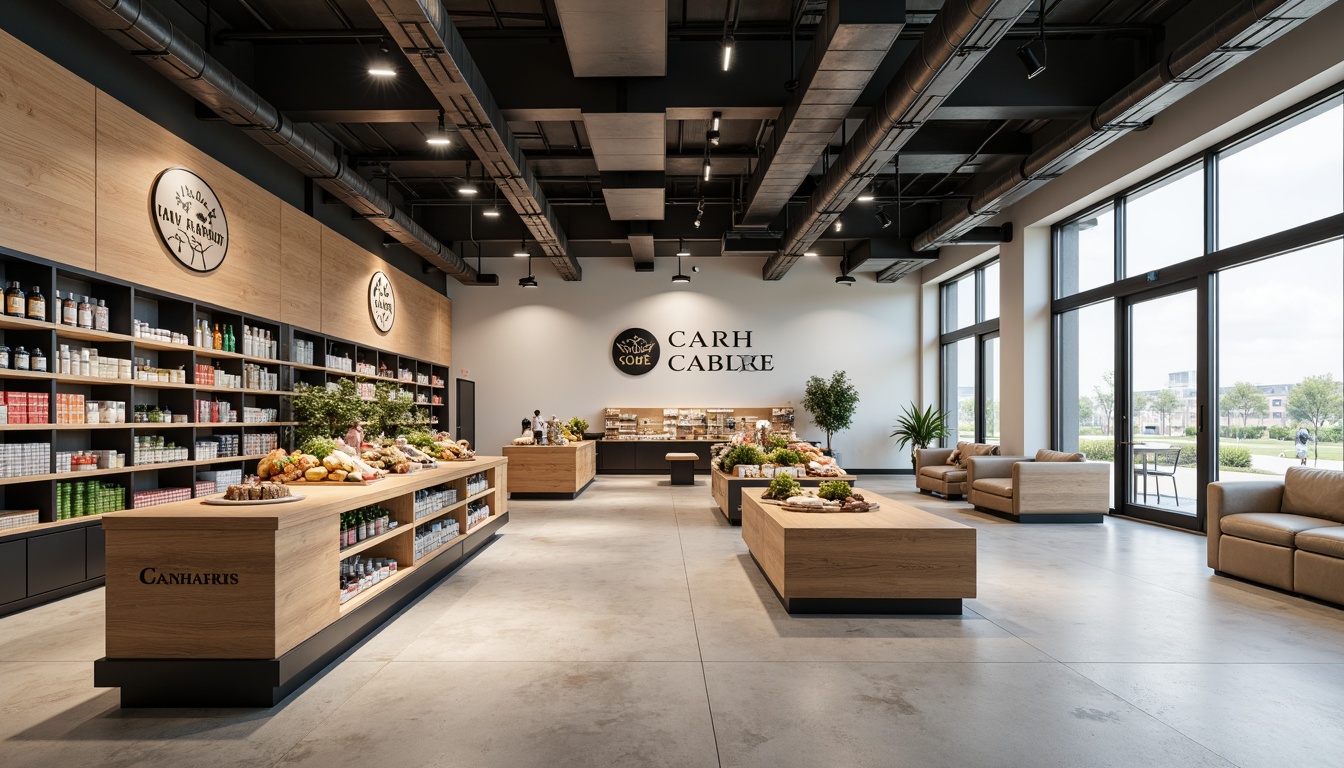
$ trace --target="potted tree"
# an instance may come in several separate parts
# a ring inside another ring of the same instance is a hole
[[[806,384],[802,405],[812,417],[814,423],[826,433],[826,451],[840,463],[839,459],[832,450],[831,443],[832,433],[850,428],[859,398],[856,388],[849,382],[845,371],[838,371],[833,373],[829,380],[816,376],[810,377]]]
[[[933,443],[941,440],[949,434],[946,414],[936,410],[930,405],[921,412],[913,402],[904,408],[890,436],[896,439],[898,450],[910,446],[911,465],[915,466],[915,454],[918,449],[926,448]]]

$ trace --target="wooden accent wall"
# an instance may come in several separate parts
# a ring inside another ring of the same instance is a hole
[[[38,254],[84,269],[94,268],[95,228],[95,142],[94,138],[95,88],[4,32],[0,31],[0,244],[24,252]]]
[[[224,307],[442,364],[451,365],[451,300],[271,194],[187,142],[0,31],[0,246]],[[209,183],[225,208],[231,243],[224,263],[208,275],[189,270],[170,256],[156,234],[150,212],[150,192],[156,175],[173,165],[191,168]],[[374,270],[382,269],[392,282],[397,302],[397,321],[389,334],[378,333],[367,308],[367,284]]]

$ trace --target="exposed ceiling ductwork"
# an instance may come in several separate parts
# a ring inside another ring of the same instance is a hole
[[[394,42],[405,52],[412,65],[444,109],[446,119],[457,126],[464,141],[474,152],[509,203],[522,219],[536,241],[565,281],[581,280],[582,272],[578,262],[568,252],[568,243],[552,209],[461,37],[440,0],[367,0]]]
[[[1140,127],[1175,102],[1334,3],[1334,0],[1242,0],[1213,23],[1082,119],[1027,157],[1017,168],[1001,176],[969,201],[965,209],[940,221],[913,241],[916,250],[928,250],[952,242],[964,233],[998,215],[1002,209],[1060,175],[1131,130]]]
[[[779,280],[861,192],[882,167],[887,164],[1004,35],[1035,0],[947,0],[885,90],[874,109],[856,131],[812,194],[808,210],[789,224],[779,252],[767,260],[762,272],[766,280]]]
[[[844,121],[904,27],[905,3],[886,0],[830,0],[799,75],[799,86],[784,106],[749,184],[741,225],[745,227],[768,227],[798,189]]]
[[[128,50],[142,57],[148,64],[232,124],[238,126],[383,231],[436,268],[463,282],[475,282],[478,271],[430,234],[308,133],[269,104],[143,0],[63,0],[65,4]]]
[[[571,66],[576,77],[661,77],[667,74],[667,57],[668,25],[666,0],[555,0],[556,12],[563,32]]]

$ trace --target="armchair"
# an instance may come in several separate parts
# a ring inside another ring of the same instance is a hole
[[[1021,523],[1100,523],[1110,507],[1109,464],[1084,461],[1080,454],[1066,454],[1042,450],[1034,457],[973,457],[968,460],[967,481],[969,502],[979,510]]]

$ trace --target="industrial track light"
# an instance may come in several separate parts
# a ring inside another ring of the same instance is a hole
[[[876,211],[875,216],[881,228],[885,229],[891,226],[893,220],[887,215],[882,206],[879,206]]]
[[[712,113],[711,128],[712,131],[719,131],[722,114],[716,111]]]
[[[852,276],[846,274],[835,277],[835,283],[847,287],[856,283],[856,279]]]
[[[385,78],[395,77],[397,72],[390,55],[390,49],[385,39],[379,43],[379,55],[370,60],[367,71],[370,76]]]
[[[1038,12],[1038,34],[1036,38],[1029,41],[1017,49],[1016,54],[1026,70],[1028,79],[1032,79],[1046,70],[1047,53],[1045,35],[1045,21],[1046,13],[1045,0],[1040,0]],[[1039,54],[1036,52],[1039,44]]]
[[[724,38],[722,44],[722,68],[725,73],[731,69],[732,58],[734,53],[735,39],[730,35]]]
[[[513,253],[514,257],[530,257],[530,254],[526,247],[525,241],[520,238],[520,244],[518,250]]]
[[[712,169],[710,158],[707,155],[704,160],[703,165],[703,177],[704,181],[708,181],[711,179]]]
[[[519,287],[534,288],[538,287],[538,283],[532,273],[531,262],[531,258],[529,254],[528,261],[528,266],[529,272],[527,276],[519,279]]]
[[[721,139],[721,133],[717,130],[709,130],[706,135],[706,139],[710,146],[717,147],[719,146]]]
[[[702,197],[697,204],[697,212],[693,224],[694,228],[698,229],[702,226],[702,222],[704,213],[704,201]]]
[[[857,202],[864,203],[869,203],[874,202],[875,196],[870,192],[866,192],[857,196]]]
[[[834,225],[834,229],[837,233],[843,230],[843,222],[837,219]]]
[[[672,278],[672,283],[690,283],[690,277],[682,272],[682,257],[691,255],[684,245],[684,238],[679,241],[679,247],[677,255],[678,259],[678,266],[677,273]]]
[[[458,193],[465,196],[473,196],[479,193],[478,189],[471,181],[471,162],[467,160],[466,167],[466,177],[462,183],[458,187]]]
[[[815,257],[819,254],[815,251],[807,251],[802,255],[805,257]]]
[[[494,219],[500,218],[501,213],[497,204],[498,187],[496,186],[493,194],[492,205],[490,208],[483,211],[483,216]]]

